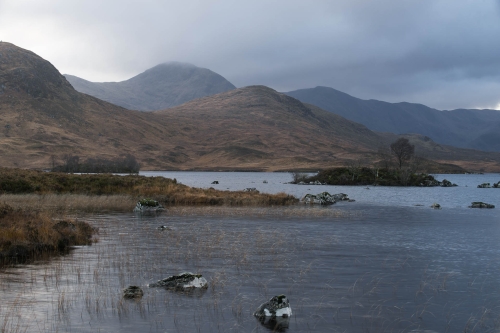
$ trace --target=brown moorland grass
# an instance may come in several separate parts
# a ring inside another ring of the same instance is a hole
[[[37,212],[26,209],[14,208],[4,203],[0,205],[0,265],[8,263],[21,261],[44,254],[67,250],[70,246],[81,245],[86,245],[91,243],[91,237],[95,231],[88,223],[72,219],[56,219],[45,212]]]
[[[108,198],[118,196],[128,196],[136,200],[143,198],[152,198],[165,205],[219,205],[242,206],[277,206],[296,204],[298,199],[285,193],[269,194],[254,192],[234,191],[220,191],[212,188],[208,189],[194,188],[180,184],[175,180],[162,177],[147,177],[136,175],[129,175],[123,176],[107,174],[72,174],[45,172],[32,170],[0,168],[0,195],[11,194],[20,194],[55,195],[52,200],[69,200],[65,197],[59,195],[80,195],[79,200],[84,202],[84,196],[96,196]],[[95,199],[87,199],[88,202]],[[72,202],[79,201],[71,199]],[[129,199],[123,201],[130,202]]]
[[[0,168],[0,265],[66,249],[70,246],[88,244],[94,230],[86,223],[59,217],[68,214],[85,212],[130,211],[141,198],[152,198],[169,207],[202,206],[208,207],[233,206],[241,207],[246,206],[287,206],[297,203],[298,199],[285,193],[267,194],[240,191],[234,192],[211,189],[192,188],[178,183],[174,180],[161,177],[147,177],[135,175],[122,176],[107,174],[70,174],[46,172],[31,170]]]

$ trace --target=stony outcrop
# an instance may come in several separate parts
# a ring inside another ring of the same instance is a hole
[[[301,181],[296,184],[300,185],[327,185],[326,183],[322,183],[318,180],[314,181],[308,182]]]
[[[443,179],[443,181],[439,181],[434,179],[428,179],[421,183],[420,186],[425,187],[453,187],[458,186],[457,184],[453,183],[446,179]]]
[[[165,208],[161,205],[160,205],[158,201],[150,199],[142,199],[138,202],[137,202],[136,206],[133,211],[139,213],[154,213],[165,210],[163,209]]]
[[[292,310],[290,306],[289,301],[285,295],[279,295],[272,298],[267,302],[260,305],[258,309],[254,312],[254,316],[259,317],[286,318],[289,318],[292,314]]]
[[[458,186],[458,185],[451,182],[446,179],[442,179],[444,180],[440,182],[440,186],[443,187],[453,187]]]
[[[208,283],[206,279],[200,274],[194,274],[190,272],[185,272],[178,275],[171,276],[162,280],[149,284],[149,287],[161,287],[174,290],[181,291],[187,291],[197,289],[205,289],[208,287]]]
[[[143,290],[138,286],[130,286],[128,287],[123,289],[123,297],[128,299],[141,298],[144,294]]]
[[[482,202],[472,202],[470,207],[468,208],[495,208],[495,206],[494,205]]]
[[[338,201],[355,201],[350,199],[349,199],[347,195],[343,193],[335,194],[331,195],[331,194],[327,192],[323,192],[315,195],[311,194],[307,194],[300,200],[306,204],[332,205]]]

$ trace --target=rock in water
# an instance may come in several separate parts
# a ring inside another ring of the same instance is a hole
[[[472,202],[470,207],[468,208],[495,208],[495,206],[494,205],[482,202]]]
[[[147,213],[163,211],[164,207],[160,205],[158,201],[151,199],[142,199],[138,202],[137,202],[136,206],[133,211],[135,212],[142,213]]]
[[[201,288],[207,288],[208,286],[207,280],[200,274],[194,274],[189,272],[185,272],[178,275],[171,276],[162,280],[149,284],[149,287],[161,287],[176,290],[183,291]]]
[[[124,289],[123,290],[123,297],[126,298],[132,299],[133,298],[138,298],[142,297],[144,293],[142,289],[140,287],[136,286],[130,286]]]
[[[310,194],[306,194],[301,200],[303,202],[307,204],[331,205],[337,202],[338,201],[351,201],[346,194],[342,193],[334,194],[332,195],[327,192],[322,192],[322,193],[315,195]]]
[[[434,203],[429,207],[436,209],[441,209],[441,208],[440,204],[436,203]]]
[[[491,187],[490,183],[483,183],[479,185],[478,184],[477,188],[491,188]]]
[[[279,295],[272,298],[268,302],[264,303],[254,312],[254,316],[259,317],[272,317],[277,318],[275,317],[287,318],[292,315],[292,311],[287,298],[285,295]]]

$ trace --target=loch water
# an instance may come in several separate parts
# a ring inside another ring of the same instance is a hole
[[[78,247],[66,255],[44,261],[2,269],[0,273],[0,332],[361,332],[500,332],[500,189],[477,189],[479,183],[500,181],[500,174],[470,175],[435,175],[438,180],[445,178],[460,186],[449,188],[410,188],[396,187],[291,185],[291,175],[284,173],[189,172],[144,172],[144,176],[165,176],[190,186],[232,190],[251,188],[270,193],[284,192],[300,197],[308,193],[345,193],[356,202],[342,202],[326,207],[185,208],[167,211],[160,215],[140,216],[130,213],[80,217],[100,228],[99,241],[91,246]],[[182,293],[156,288],[148,288],[147,284],[184,271],[199,272],[209,281],[207,290],[193,293]],[[279,322],[258,320],[252,314],[260,304],[279,294],[286,294],[293,311],[291,318]],[[130,285],[140,285],[145,295],[139,300],[123,300],[121,290]],[[468,209],[472,201],[481,201],[496,205],[495,209]],[[429,207],[436,202],[443,208],[436,210]],[[169,227],[164,231],[157,230],[162,225]]]

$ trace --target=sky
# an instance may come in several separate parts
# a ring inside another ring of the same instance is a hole
[[[359,98],[398,102],[404,101],[424,104],[442,110],[461,108],[483,108],[500,109],[500,0],[257,0],[247,1],[225,0],[42,0],[0,0],[0,39],[32,51],[49,61],[63,74],[71,74],[95,82],[126,80],[160,63],[171,61],[186,62],[209,69],[223,76],[238,87],[261,84],[282,92],[319,86],[331,87]]]

